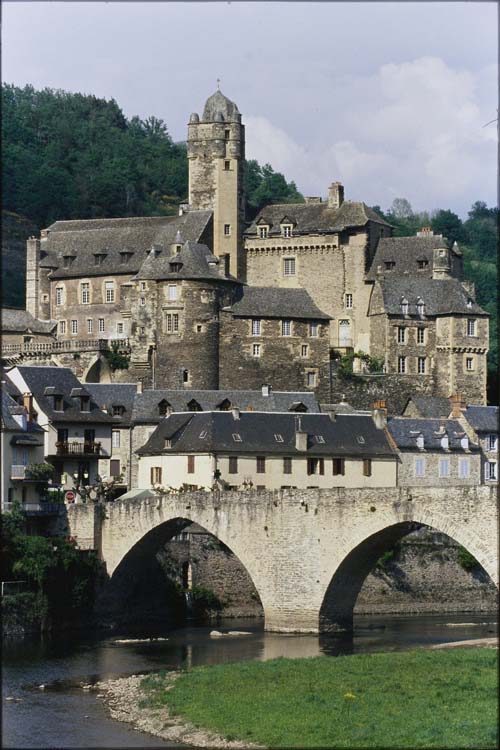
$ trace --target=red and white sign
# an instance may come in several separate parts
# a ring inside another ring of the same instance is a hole
[[[72,491],[70,490],[65,492],[65,501],[69,503],[73,503],[75,500],[75,493]]]

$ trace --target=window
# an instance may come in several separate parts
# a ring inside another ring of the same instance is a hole
[[[90,412],[90,397],[85,395],[84,395],[80,397],[80,408],[81,412]]]
[[[81,303],[84,304],[90,304],[90,284],[88,283],[82,283],[81,286]]]
[[[402,298],[400,304],[400,308],[401,312],[404,316],[408,314],[409,305],[408,307],[408,302],[409,301],[404,298]]]
[[[229,140],[230,136],[230,129],[225,129],[225,140]]]
[[[458,472],[460,478],[470,478],[470,460],[467,458],[460,458],[459,461]]]
[[[284,457],[283,460],[283,473],[286,474],[292,474],[292,458],[288,457]]]
[[[450,460],[447,458],[443,458],[439,460],[439,477],[445,478],[450,476]]]
[[[187,458],[187,473],[191,473],[189,474],[195,473],[195,456],[190,454]]]
[[[316,322],[311,322],[309,325],[309,336],[312,337],[318,337],[319,331],[319,324]]]
[[[118,335],[122,335],[124,331],[124,326],[123,322],[117,322],[116,327],[117,336]]]
[[[252,336],[260,336],[261,334],[261,320],[259,319],[253,319],[251,323],[251,332]]]
[[[321,435],[315,435],[315,439],[318,444],[324,444],[325,442],[325,440],[323,436]]]
[[[76,335],[78,332],[78,321],[76,320],[71,320],[70,324],[71,328],[70,327],[71,333],[72,335]]]
[[[425,342],[425,328],[419,327],[418,326],[416,335],[417,339],[417,344],[424,344]]]
[[[476,336],[476,320],[474,319],[467,319],[467,336]]]
[[[231,228],[230,224],[224,224],[224,236],[230,236],[231,232]]]
[[[275,441],[279,443],[283,443],[284,441],[283,436],[280,434],[274,434]]]
[[[417,370],[418,374],[426,374],[426,358],[424,357],[418,357],[417,360]]]
[[[348,308],[352,308],[353,306],[353,295],[350,293],[346,293],[345,296],[345,307]]]
[[[172,314],[166,314],[166,327],[167,333],[179,333],[179,315],[176,313]]]
[[[306,383],[308,387],[315,387],[317,383],[317,373],[315,372],[308,372],[306,375]]]
[[[466,371],[473,371],[474,369],[474,359],[471,357],[466,357],[465,363],[466,365]]]
[[[284,258],[283,263],[283,272],[284,276],[295,276],[296,272],[296,267],[295,258],[293,257],[291,258]]]
[[[110,476],[113,477],[119,477],[121,473],[120,460],[116,459],[111,459],[110,462]]]
[[[303,344],[302,346],[301,344],[301,357],[303,358],[307,358],[309,355],[309,347],[307,344]]]
[[[102,264],[106,256],[106,254],[102,253],[95,253],[94,256],[94,265],[98,266]]]
[[[160,467],[151,467],[150,472],[150,483],[153,485],[157,484],[161,484],[162,480],[162,468]]]
[[[422,317],[425,313],[425,304],[424,302],[420,297],[417,301],[417,314]]]
[[[59,322],[59,333],[62,334],[66,334],[66,322],[67,321],[63,320]]]
[[[54,411],[64,411],[64,400],[62,395],[55,395],[54,398]],[[67,437],[66,435],[66,439],[67,441]]]
[[[406,373],[406,357],[402,356],[401,356],[399,357],[398,358],[398,373],[402,374]]]
[[[168,285],[167,293],[167,297],[169,301],[176,301],[177,299],[177,286],[175,285]]]
[[[142,325],[139,329],[139,333],[141,336],[145,335],[145,327],[143,326]]]
[[[332,463],[332,474],[335,476],[340,475],[344,475],[345,471],[345,463],[344,459],[340,458],[333,458]]]
[[[183,383],[185,384],[189,383],[190,375],[189,376],[189,371],[186,369],[185,368],[182,372]]]
[[[496,451],[497,449],[497,437],[495,434],[491,434],[486,436],[486,449],[489,451]]]
[[[372,463],[371,459],[367,459],[363,460],[363,475],[369,478],[372,474]]]
[[[261,354],[261,345],[259,344],[253,344],[252,347],[252,356],[256,358],[260,358]]]
[[[423,458],[416,458],[415,460],[415,464],[414,473],[415,477],[424,477],[425,475],[425,459]]]
[[[105,320],[103,319],[98,319],[98,332],[100,333],[104,333],[105,331]]]
[[[324,458],[307,458],[307,475],[314,475],[318,474],[320,475],[324,475]]]
[[[144,306],[146,305],[146,301],[145,297],[141,296],[139,299],[139,304],[140,306]]]
[[[256,472],[259,473],[265,473],[266,469],[266,461],[265,457],[259,456],[257,456],[256,463]]]
[[[429,264],[427,259],[421,259],[417,260],[417,265],[419,270],[422,270],[428,267]]]
[[[161,416],[165,416],[168,412],[169,414],[169,409],[171,409],[171,405],[170,404],[167,400],[163,399],[159,402],[158,407],[158,414]]]
[[[120,441],[121,435],[120,430],[112,430],[112,447],[115,448],[120,448],[120,447],[121,439]]]
[[[395,266],[395,262],[393,261],[385,261],[385,269],[388,270],[393,270]]]
[[[125,407],[122,405],[117,404],[112,406],[112,415],[115,416],[122,416],[125,412]]]
[[[497,481],[497,461],[488,461],[485,465],[485,479],[489,481]]]
[[[233,433],[232,436],[234,442],[242,442],[242,440],[240,434],[236,433]]]
[[[282,225],[282,236],[286,238],[290,238],[292,235],[292,226],[290,225]]]
[[[226,171],[230,171],[230,160],[225,160],[224,163],[224,170]]]
[[[281,328],[282,336],[291,336],[291,321],[289,320],[282,320],[282,324]]]
[[[259,237],[262,239],[266,239],[268,236],[268,227],[262,226],[260,227],[259,228]]]
[[[238,458],[236,457],[229,457],[229,472],[230,474],[234,474],[238,473]]]
[[[60,307],[63,303],[63,287],[56,287],[56,305]]]
[[[397,330],[397,338],[398,344],[405,344],[406,342],[406,329],[407,328],[399,326]]]
[[[87,332],[88,334],[92,334],[93,332],[93,319],[87,319]]]
[[[140,286],[141,291],[145,291],[146,289],[146,283],[141,281]]]
[[[109,281],[105,283],[105,302],[108,303],[114,303],[115,299],[114,281]]]

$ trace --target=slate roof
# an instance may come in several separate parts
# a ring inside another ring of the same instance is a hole
[[[233,316],[242,317],[285,318],[297,319],[328,320],[331,318],[319,309],[305,289],[245,286],[241,291],[242,297],[230,307]]]
[[[32,421],[26,422],[26,428],[14,419],[14,416],[20,416],[26,413],[25,408],[17,403],[6,391],[2,389],[1,396],[1,414],[2,430],[11,432],[22,433],[22,438],[13,437],[10,442],[15,443],[22,444],[21,441],[25,441],[25,444],[41,445],[36,435],[45,432],[39,425]]]
[[[17,368],[34,397],[40,408],[50,420],[56,423],[63,422],[102,423],[112,423],[113,419],[102,411],[92,397],[90,401],[90,412],[81,412],[79,397],[70,397],[72,389],[79,389],[82,395],[92,395],[84,388],[70,369],[53,366],[44,367],[40,366],[19,366]],[[53,394],[63,395],[64,412],[53,410],[54,403]]]
[[[213,254],[206,245],[186,241],[179,252],[173,254],[171,246],[158,246],[148,254],[137,274],[136,278],[141,280],[152,279],[156,280],[165,279],[179,280],[184,279],[216,280],[226,282],[237,282],[235,278],[224,273],[224,267],[219,258]],[[180,264],[180,270],[173,270]]]
[[[59,221],[48,227],[48,238],[41,243],[42,255],[41,266],[56,268],[52,273],[51,278],[71,278],[81,276],[96,276],[112,274],[136,274],[153,245],[171,246],[176,240],[176,235],[179,230],[184,241],[198,242],[202,237],[212,217],[212,211],[187,211],[182,216],[166,217],[146,217]],[[69,268],[63,268],[64,255],[73,256],[73,261]],[[95,265],[94,253],[106,254],[100,265]],[[130,258],[119,253],[132,253]]]
[[[303,414],[299,416],[288,413],[240,412],[240,419],[234,419],[232,412],[211,412],[173,414],[163,419],[144,446],[136,451],[140,455],[154,455],[172,453],[203,453],[212,452],[242,454],[253,454],[302,455],[295,447],[295,433],[297,427],[308,434],[307,455],[316,456],[345,456],[395,458],[397,454],[391,447],[384,431],[376,428],[371,417],[356,415],[339,415],[334,422],[325,414]],[[165,450],[165,439],[172,439],[172,448]],[[324,440],[318,442],[318,436]]]
[[[448,239],[437,235],[419,237],[415,236],[405,237],[396,237],[380,238],[373,259],[370,269],[367,274],[367,279],[376,279],[378,270],[387,276],[418,275],[419,278],[432,277],[433,259],[433,249],[438,248],[448,248]],[[417,260],[427,260],[427,265],[425,269],[419,269]],[[389,271],[385,266],[385,262],[395,262],[394,267]]]
[[[2,307],[0,312],[1,318],[1,328],[3,333],[29,333],[27,332],[48,334],[55,330],[58,321],[48,321],[35,319],[27,310],[18,308],[8,307]]]
[[[203,121],[210,122],[220,121],[222,115],[222,121],[229,122],[234,121],[238,122],[240,119],[240,114],[237,105],[222,94],[221,90],[218,90],[208,98],[205,104],[203,114]]]
[[[449,452],[441,446],[441,438],[447,433],[449,440],[449,450],[453,452],[467,452],[462,448],[460,439],[467,436],[458,420],[452,419],[438,419],[395,417],[388,420],[388,429],[399,450],[420,451],[416,442],[418,435],[424,435],[424,450],[428,451]],[[479,446],[469,441],[469,450],[475,452],[479,450]],[[440,430],[444,426],[444,431]]]
[[[231,390],[189,390],[163,389],[161,390],[146,390],[135,395],[132,418],[134,423],[159,423],[164,417],[159,414],[158,407],[159,403],[164,400],[171,405],[173,412],[185,412],[189,410],[188,403],[193,400],[197,402],[204,412],[217,410],[223,402],[227,400],[242,411],[275,412],[284,412],[296,409],[299,404],[303,404],[308,412],[319,413],[319,405],[313,392],[280,392],[272,390],[269,396],[263,396],[261,390],[247,390],[243,391]]]
[[[117,425],[128,426],[131,424],[134,399],[137,392],[137,385],[134,383],[86,383],[85,388],[91,395],[99,407],[105,412],[109,414]],[[122,416],[113,415],[113,406],[123,406],[125,410]]]
[[[405,406],[405,410],[411,400],[419,412],[419,416],[425,418],[447,418],[451,414],[452,406],[449,399],[445,397],[428,397],[412,396],[407,402]]]
[[[434,316],[451,314],[478,315],[484,316],[488,315],[471,297],[463,285],[456,279],[437,280],[428,278],[402,277],[396,277],[378,280],[382,292],[385,310],[386,314],[401,316],[401,298],[406,298],[409,304],[408,315],[417,315],[417,301],[420,297],[425,304],[425,316]],[[468,300],[472,301],[468,307]]]
[[[463,412],[465,417],[473,429],[479,433],[499,433],[499,406],[468,406],[466,410]]]
[[[1,386],[2,392],[6,392],[16,400],[18,399],[16,398],[22,395],[22,394],[19,388],[15,385],[4,371],[2,371],[1,376]]]
[[[275,204],[264,207],[245,231],[245,236],[249,237],[258,236],[258,222],[270,225],[269,233],[270,237],[281,235],[280,224],[285,217],[294,222],[293,235],[300,235],[337,233],[352,227],[363,227],[370,221],[387,226],[391,226],[363,202],[344,201],[338,209],[329,208],[327,201],[315,203],[305,203]]]

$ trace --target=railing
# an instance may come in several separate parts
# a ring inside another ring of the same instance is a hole
[[[60,441],[56,443],[56,455],[60,456],[67,455],[94,455],[99,456],[101,452],[101,442],[96,442]]]
[[[27,467],[24,465],[12,465],[10,472],[10,478],[13,480],[24,480],[26,477],[26,471]]]
[[[103,339],[81,340],[69,340],[45,342],[10,344],[2,345],[1,350],[2,356],[10,354],[36,354],[78,351],[106,351],[116,346],[119,350],[130,349],[130,343],[128,338],[123,338],[119,339]]]

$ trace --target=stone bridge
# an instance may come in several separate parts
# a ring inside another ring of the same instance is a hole
[[[464,488],[413,488],[297,490],[170,494],[144,500],[118,501],[104,505],[77,505],[68,507],[68,533],[75,537],[80,547],[97,549],[111,579],[128,565],[133,569],[191,522],[199,524],[230,548],[247,570],[260,596],[264,611],[266,630],[284,632],[332,632],[352,629],[353,607],[365,578],[381,555],[418,524],[445,533],[469,551],[498,586],[498,533],[496,488],[481,486]]]

